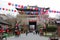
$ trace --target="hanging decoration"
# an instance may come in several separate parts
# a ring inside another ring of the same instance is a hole
[[[8,11],[8,9],[5,10]]]
[[[16,10],[13,11],[16,12]]]
[[[10,9],[9,10],[10,12]]]
[[[17,8],[17,6],[19,5],[15,4],[15,8]]]
[[[5,8],[2,8],[2,10],[5,10]]]
[[[50,12],[55,13],[60,13],[60,11],[51,10],[47,10]]]
[[[24,5],[24,9],[27,9],[26,5],[25,7]]]
[[[0,9],[1,11],[1,7]]]
[[[13,13],[13,10],[12,11]]]
[[[20,8],[20,5],[18,5],[18,8]]]
[[[10,11],[14,12],[18,12],[16,10],[4,8],[0,8],[0,10]]]
[[[32,8],[33,7],[30,7],[30,11]]]
[[[9,1],[8,5],[10,6],[11,4]]]
[[[21,6],[22,10],[24,8],[22,4]]]
[[[29,5],[27,8],[28,9],[30,9]]]

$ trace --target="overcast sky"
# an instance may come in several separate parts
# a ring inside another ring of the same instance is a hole
[[[52,10],[60,11],[60,0],[0,0],[0,7],[8,8],[13,9],[14,9],[16,8],[12,6],[8,6],[7,3],[10,2],[14,4],[18,4],[26,6],[28,5],[33,6],[37,5],[39,7],[50,7],[51,11]],[[4,13],[7,14],[8,13],[12,15],[15,15],[19,12],[13,13],[15,12],[12,12],[0,11],[0,13]],[[55,15],[54,13],[53,15]],[[51,13],[50,12],[50,14],[51,14]]]

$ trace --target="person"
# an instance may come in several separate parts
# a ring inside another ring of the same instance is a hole
[[[0,40],[3,40],[3,30],[1,26],[0,27]]]
[[[36,31],[36,34],[39,34],[39,31],[37,27],[35,31]]]

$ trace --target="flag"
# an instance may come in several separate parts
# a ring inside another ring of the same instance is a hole
[[[8,9],[5,10],[8,11]]]
[[[20,5],[17,6],[20,8]]]
[[[10,12],[10,9],[9,10]]]
[[[11,5],[14,6],[14,4]]]
[[[13,11],[16,12],[16,10]]]
[[[15,5],[16,9],[18,5],[16,3]]]
[[[0,9],[1,11],[1,7]]]
[[[24,5],[24,9],[27,9],[26,5],[25,7]]]
[[[52,11],[55,13],[56,13],[56,11]]]
[[[12,11],[13,13],[13,8]]]

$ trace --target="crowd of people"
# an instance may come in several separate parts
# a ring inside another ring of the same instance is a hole
[[[14,36],[18,36],[19,37],[21,33],[22,35],[22,33],[24,29],[22,28],[19,28],[18,24],[16,24],[14,28],[9,28],[8,24],[5,30],[0,24],[0,40],[3,40],[3,38],[7,38],[7,36],[8,35],[13,34]],[[33,29],[32,27],[32,33],[35,34],[43,35],[43,32],[42,27],[40,30],[36,29]],[[24,32],[25,34],[26,32],[26,36],[29,32],[30,34],[30,29],[29,28],[25,27],[23,28],[27,28]],[[24,26],[25,26],[25,25],[24,24]],[[4,34],[5,34],[5,35],[4,36]],[[7,35],[6,35],[6,34],[7,34]]]

